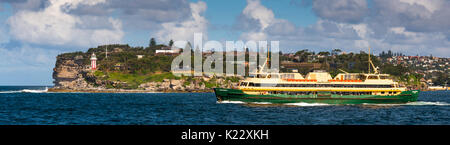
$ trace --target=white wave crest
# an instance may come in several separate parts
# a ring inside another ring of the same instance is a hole
[[[449,103],[445,102],[428,102],[422,101],[418,101],[416,102],[410,102],[403,104],[368,104],[364,103],[363,105],[368,105],[385,106],[418,106],[431,105],[442,106],[446,106],[450,105]]]
[[[403,105],[435,105],[442,106],[446,106],[450,105],[449,103],[445,102],[430,102],[419,101],[415,102],[410,102]]]
[[[0,93],[21,93],[23,91],[0,91]]]
[[[48,92],[48,88],[47,87],[43,90],[35,90],[25,89],[21,90],[9,91],[0,91],[0,93],[44,93]]]

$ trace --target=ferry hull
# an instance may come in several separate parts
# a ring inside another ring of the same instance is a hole
[[[215,88],[214,90],[218,101],[231,101],[254,102],[259,102],[282,103],[298,103],[302,102],[307,103],[314,103],[337,104],[395,104],[399,104],[417,101],[419,90],[404,91],[397,95],[386,96],[374,95],[337,95],[322,96],[312,95],[291,95],[275,94],[259,95],[247,94],[241,90],[237,89]]]

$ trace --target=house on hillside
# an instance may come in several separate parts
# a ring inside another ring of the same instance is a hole
[[[182,49],[178,48],[173,47],[173,48],[169,46],[164,46],[166,47],[161,47],[161,49],[155,51],[155,54],[158,55],[177,55],[182,51],[180,50]]]

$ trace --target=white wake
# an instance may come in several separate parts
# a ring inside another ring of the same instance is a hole
[[[48,87],[47,87],[43,90],[37,90],[25,89],[21,90],[5,91],[0,91],[0,93],[44,93],[48,92]]]
[[[282,105],[298,106],[328,106],[333,104],[318,103],[307,103],[302,102],[298,103],[286,103]]]
[[[222,104],[245,104],[245,102],[239,101],[231,101],[226,100],[222,101],[217,101],[217,103]]]
[[[419,101],[415,102],[410,102],[403,104],[362,104],[365,105],[369,105],[386,106],[418,106],[431,105],[442,106],[446,106],[450,105],[449,103],[445,102],[430,102],[422,101]]]
[[[421,106],[428,105],[445,106],[449,106],[450,104],[450,103],[444,102],[430,102],[422,101],[419,101],[415,102],[411,102],[403,104],[375,104],[365,103],[361,105],[365,105],[374,106],[372,105],[379,106]],[[331,106],[344,105],[342,104],[334,104],[316,103],[308,103],[301,102],[297,103],[284,103],[279,105],[296,106]],[[252,102],[234,101],[219,101],[216,103],[223,104],[228,104],[226,103],[235,104],[272,104],[274,103],[266,102]]]

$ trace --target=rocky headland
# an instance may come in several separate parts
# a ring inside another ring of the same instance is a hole
[[[140,73],[140,71],[129,71],[133,66],[128,64],[128,67],[120,68],[115,65],[110,68],[107,67],[108,63],[112,62],[116,60],[120,60],[119,56],[126,50],[131,50],[137,54],[142,53],[148,58],[155,59],[161,58],[164,59],[168,57],[164,56],[155,56],[142,49],[144,51],[138,51],[128,46],[118,45],[120,46],[111,46],[115,51],[110,52],[110,56],[106,62],[105,58],[99,57],[98,65],[99,69],[91,69],[90,58],[92,53],[95,53],[101,56],[103,52],[101,45],[97,48],[92,48],[86,53],[81,52],[67,53],[58,55],[55,66],[53,70],[54,87],[49,89],[50,92],[80,92],[103,93],[115,93],[119,92],[128,93],[163,92],[212,92],[214,87],[232,87],[238,84],[237,83],[238,79],[221,78],[211,77],[175,77],[170,71],[166,72],[161,72],[161,70],[154,72]],[[138,63],[146,59],[132,58],[127,61],[134,60],[139,62],[128,62],[129,63]],[[116,61],[112,64],[119,64],[126,65],[127,62]],[[151,65],[155,64],[147,64]]]

